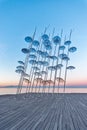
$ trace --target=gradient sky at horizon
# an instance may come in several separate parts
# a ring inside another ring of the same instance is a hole
[[[63,27],[64,33],[64,37],[65,35],[68,37],[71,28],[73,30],[72,37],[72,46],[76,46],[77,48],[77,52],[71,56],[71,64],[75,66],[76,66],[76,70],[68,72],[67,81],[69,85],[87,85],[87,56],[87,0],[43,0],[45,1],[37,0],[0,0],[0,85],[13,85],[17,84],[19,80],[19,76],[15,73],[15,69],[18,64],[17,61],[21,59],[24,59],[25,57],[21,52],[21,48],[26,47],[27,47],[27,45],[24,40],[25,36],[29,35],[32,36],[34,31],[34,28],[37,27],[37,31],[38,33],[36,36],[36,40],[40,36],[46,26],[50,25],[49,30],[48,28],[48,33],[52,31],[54,27],[56,28],[55,33],[60,33],[60,32]]]

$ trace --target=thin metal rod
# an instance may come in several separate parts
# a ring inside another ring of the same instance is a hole
[[[59,46],[60,48],[61,42],[62,40],[61,40],[58,47],[57,60],[56,65],[58,65],[59,59],[59,55],[60,51]],[[53,84],[54,88],[53,93],[55,92],[55,88],[56,84],[55,85],[56,81],[57,71],[57,69],[55,70],[54,79],[54,86]],[[61,31],[61,39],[62,39],[63,29]]]
[[[61,75],[62,69],[60,66],[59,74],[58,78],[59,76],[59,79],[60,79]],[[58,80],[58,89],[57,93],[59,93],[59,91],[60,81],[61,80]],[[63,60],[61,58],[61,63],[59,64],[62,64]],[[63,53],[64,55],[64,51],[63,49]]]
[[[19,89],[18,91],[17,89],[17,94],[21,93],[23,83],[24,75],[22,73],[21,75],[18,87]],[[29,54],[27,54],[25,60],[24,68],[24,72],[26,72],[28,64],[29,56]],[[36,27],[33,35],[33,41],[36,33]],[[29,45],[28,50],[30,47],[31,45],[32,47],[32,43],[30,44]]]
[[[67,72],[68,60],[66,62],[65,72],[64,83],[64,88],[63,92],[65,93],[66,83]],[[71,38],[72,30],[70,31],[69,40],[71,40]],[[69,56],[69,51],[68,52],[67,50],[67,56]],[[68,45],[68,49],[69,50],[70,46],[71,45]]]
[[[56,52],[56,48],[57,46],[56,44],[54,49],[54,53],[53,57],[54,56]],[[52,71],[54,70],[51,70],[50,77],[50,82],[52,78]],[[48,94],[51,86],[51,83],[49,83],[49,87],[48,92]],[[53,58],[52,65],[53,67],[54,64],[54,60]],[[53,93],[54,91],[54,86],[53,88]]]
[[[53,28],[52,37],[53,38],[55,32],[55,28]],[[50,91],[50,87],[51,87],[49,82],[48,90],[48,94]],[[51,70],[50,77],[50,81],[52,76],[52,72]],[[49,54],[50,56],[52,53],[52,49]],[[51,61],[49,57],[48,60],[50,65],[50,61]],[[51,41],[52,43],[52,38]],[[54,63],[53,61],[52,64]],[[56,50],[56,47],[55,48]],[[55,55],[55,52],[54,53]],[[47,68],[47,70],[48,70],[48,69]]]
[[[59,77],[60,80],[61,76],[62,68],[60,66],[59,74],[58,78]],[[60,81],[59,79],[58,81],[58,91],[57,92],[59,93]],[[66,36],[65,34],[64,43],[66,40]],[[61,58],[61,65],[63,61]],[[64,54],[64,49],[63,52],[62,54]]]

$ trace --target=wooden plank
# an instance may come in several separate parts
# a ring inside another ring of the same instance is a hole
[[[0,130],[86,130],[87,128],[87,94],[53,94],[55,95],[47,94],[32,94],[29,96],[25,98],[25,94],[21,94],[20,96],[16,98],[16,95],[0,96]]]

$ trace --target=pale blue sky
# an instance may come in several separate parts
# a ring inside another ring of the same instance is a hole
[[[64,36],[66,34],[68,37],[70,29],[74,30],[73,31],[72,38],[72,44],[78,48],[78,51],[72,56],[71,65],[72,63],[75,67],[76,65],[76,70],[73,71],[75,72],[70,72],[68,75],[68,80],[72,80],[72,82],[85,83],[87,84],[87,62],[86,58],[87,52],[87,0],[43,0],[45,1],[39,0],[0,0],[0,84],[9,84],[13,83],[18,82],[18,76],[15,72],[15,69],[18,64],[17,61],[24,58],[24,57],[20,50],[22,48],[27,46],[23,38],[27,35],[32,35],[35,27],[36,25],[38,33],[36,37],[37,38],[43,32],[44,28],[50,24],[50,26],[47,33],[52,32],[53,27],[57,28],[56,29],[55,33],[60,33],[61,28],[63,28],[64,32]]]

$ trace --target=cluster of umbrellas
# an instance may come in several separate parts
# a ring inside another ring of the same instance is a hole
[[[67,71],[75,69],[75,67],[71,65],[69,65],[70,63],[70,54],[75,52],[77,49],[76,47],[72,46],[71,39],[71,32],[68,40],[66,40],[66,37],[63,41],[62,34],[62,30],[60,36],[56,35],[54,37],[54,34],[51,36],[48,35],[45,30],[43,34],[41,35],[40,40],[36,40],[35,37],[36,33],[36,29],[32,37],[29,36],[25,37],[25,41],[28,45],[28,47],[26,48],[22,48],[21,51],[24,55],[25,53],[25,61],[19,60],[18,63],[19,64],[16,68],[16,71],[19,75],[20,73],[20,79],[17,90],[17,94],[20,94],[22,90],[23,86],[26,86],[26,93],[34,92],[39,93],[39,92],[46,93],[44,92],[53,93],[58,92],[59,94],[59,89],[61,86],[61,84],[64,88],[64,92],[65,92],[66,82]]]

